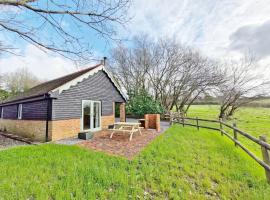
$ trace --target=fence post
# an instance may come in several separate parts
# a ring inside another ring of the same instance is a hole
[[[237,132],[235,128],[236,128],[236,123],[233,123],[233,127],[234,139],[237,140],[238,139],[237,134]],[[235,145],[237,148],[237,143],[235,141]]]
[[[198,117],[196,117],[196,122],[197,130],[199,130],[199,124]]]
[[[262,154],[264,163],[265,163],[270,166],[270,159],[269,152],[266,147],[261,146]],[[268,183],[270,184],[270,170],[269,172],[266,168],[265,170],[266,178]],[[262,135],[258,138],[262,141],[267,142],[267,137],[264,135]]]
[[[223,131],[222,122],[222,118],[219,118],[220,128],[221,135],[223,136],[223,134],[222,129]]]

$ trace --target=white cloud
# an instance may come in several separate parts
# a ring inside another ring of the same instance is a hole
[[[270,18],[270,7],[269,0],[261,0],[257,1],[251,0],[225,0],[221,1],[207,0],[172,0],[168,1],[158,0],[150,0],[146,1],[142,0],[135,0],[134,5],[131,9],[132,14],[134,17],[129,27],[129,35],[133,35],[139,32],[144,32],[155,37],[164,36],[174,37],[184,44],[196,47],[206,54],[213,57],[235,56],[237,58],[240,54],[237,52],[231,51],[228,47],[230,43],[230,35],[240,27],[251,24],[260,24]]]
[[[185,45],[197,48],[206,55],[213,58],[222,59],[238,59],[243,56],[245,52],[243,51],[232,49],[230,47],[231,42],[230,37],[233,33],[243,26],[256,25],[262,24],[268,20],[270,20],[270,7],[269,0],[214,0],[172,0],[168,1],[158,0],[135,0],[133,7],[131,9],[131,15],[134,16],[127,30],[127,35],[131,37],[141,32],[145,33],[155,38],[162,37],[173,37]],[[270,63],[270,58],[259,61],[261,71],[265,72],[268,71],[270,76],[270,67],[268,67]],[[250,53],[256,57],[259,52],[250,50]],[[264,50],[265,52],[270,51],[270,46],[266,46]],[[261,37],[260,35],[256,35],[257,37]]]
[[[39,78],[43,80],[48,80],[59,77],[77,70],[77,69],[71,61],[58,56],[47,54],[36,47],[32,45],[28,45],[25,50],[23,54],[23,56],[18,56],[14,55],[3,58],[0,58],[0,72],[2,73],[15,71],[17,69],[21,67],[26,67],[34,74]]]
[[[258,25],[249,25],[241,27],[234,32],[230,37],[231,45],[230,43],[230,48],[233,50],[237,50],[237,51],[245,53],[245,52],[250,51],[256,52],[256,57],[259,61],[260,60],[269,56],[270,54],[270,39],[269,35],[270,29],[270,20],[262,24]]]

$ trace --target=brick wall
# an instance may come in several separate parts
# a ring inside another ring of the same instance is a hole
[[[66,120],[59,120],[51,121],[50,123],[49,130],[50,134],[49,135],[51,140],[53,141],[71,137],[76,136],[80,131],[80,119],[68,119]]]
[[[115,119],[114,115],[110,115],[112,116],[101,116],[101,121],[102,129],[108,129],[108,125],[111,125],[115,123]]]
[[[80,131],[81,121],[80,119],[70,119],[66,120],[58,120],[52,121],[50,122],[49,131],[51,134],[51,140],[56,141],[54,140],[59,140],[65,138],[77,136],[77,135]],[[109,124],[110,125],[113,124],[115,122],[115,118],[114,115],[110,115],[112,116],[101,116],[101,121],[102,129],[107,129]]]
[[[151,129],[157,129],[155,130],[160,131],[160,115],[158,114],[146,114],[145,117],[145,128],[148,129],[148,128]]]
[[[46,138],[46,121],[32,120],[18,120],[0,119],[0,131],[5,129],[9,132],[25,137],[29,138],[34,141],[38,141],[45,142]],[[75,136],[80,132],[81,120],[79,119],[69,119],[67,120],[59,120],[49,121],[49,131],[48,129],[49,140],[53,141]],[[107,129],[108,125],[112,125],[115,121],[114,115],[109,116],[102,116],[101,119],[102,129]]]
[[[25,137],[29,138],[34,141],[40,141],[42,142],[46,140],[46,121],[42,120],[18,120],[4,119],[0,119],[0,130],[4,130],[4,129],[9,132],[12,133]]]

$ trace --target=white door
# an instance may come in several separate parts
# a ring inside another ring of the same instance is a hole
[[[81,127],[81,131],[96,131],[101,130],[101,103],[100,101],[82,100],[82,110]]]

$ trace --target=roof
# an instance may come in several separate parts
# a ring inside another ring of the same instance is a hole
[[[110,76],[109,72],[106,70],[102,64],[98,64],[98,65],[90,67],[62,77],[40,84],[26,91],[15,96],[9,98],[2,102],[0,103],[7,103],[16,101],[26,99],[33,97],[40,96],[47,94],[52,91],[54,91],[58,89],[61,91],[61,86],[63,86],[70,82],[71,82],[77,78],[81,77],[82,75],[87,74],[87,72],[95,71],[94,69],[100,70],[101,69],[105,71],[111,80],[122,96],[126,101],[127,97],[125,95],[120,89],[117,83],[114,81],[112,76]],[[101,68],[99,69],[96,68]]]

